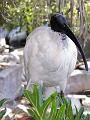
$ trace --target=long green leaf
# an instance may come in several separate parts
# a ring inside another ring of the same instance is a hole
[[[34,85],[33,88],[33,94],[34,100],[34,104],[40,113],[40,115],[42,111],[41,110],[41,105],[39,93],[39,89],[38,85]]]
[[[68,120],[74,120],[73,112],[71,104],[71,101],[67,101],[66,106],[66,120],[70,119]]]
[[[2,107],[2,106],[6,101],[6,99],[2,99],[1,101],[0,99],[0,107]]]
[[[35,106],[33,97],[31,96],[33,96],[31,92],[32,91],[24,90],[24,95],[30,103],[34,106]]]
[[[6,111],[6,110],[7,109],[3,110],[0,112],[0,120],[1,120],[4,115],[5,115]]]
[[[35,100],[35,103],[34,103],[37,108],[39,104],[39,96],[38,87],[39,86],[35,85],[33,87],[33,96]]]
[[[82,106],[79,111],[79,119],[81,119],[84,111],[84,107]]]
[[[65,114],[66,106],[65,104],[62,104],[60,108],[57,113],[56,118],[56,120],[63,120]]]
[[[76,113],[75,120],[80,120],[79,117],[79,113],[75,105],[76,111]]]
[[[57,111],[56,99],[54,99],[51,104],[51,110],[50,114],[48,118],[48,120],[55,120],[55,118]]]
[[[35,102],[33,94],[29,91],[27,90],[25,90],[24,93],[24,95],[32,105],[36,111],[38,115],[39,117],[40,115],[40,114],[36,105]]]
[[[45,119],[46,113],[48,107],[51,103],[53,99],[56,99],[57,93],[56,91],[55,93],[54,93],[49,97],[47,98],[43,104],[42,109],[42,118]]]
[[[36,111],[31,108],[27,109],[30,114],[31,116],[32,114],[32,118],[33,116],[35,120],[40,120],[40,119]]]
[[[67,117],[67,115],[65,120],[70,120],[69,117]],[[72,120],[74,120],[73,118]]]

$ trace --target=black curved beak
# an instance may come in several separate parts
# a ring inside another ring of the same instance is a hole
[[[81,54],[84,62],[86,71],[88,71],[88,65],[83,51],[81,46],[79,42],[73,33],[70,29],[68,25],[66,24],[64,24],[64,28],[66,28],[64,30],[66,35],[74,42]]]

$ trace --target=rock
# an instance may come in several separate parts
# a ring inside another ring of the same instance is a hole
[[[72,93],[76,93],[88,90],[90,90],[90,69],[89,71],[81,70],[74,70],[69,79],[68,80],[67,86],[65,92],[67,93],[65,94]]]
[[[10,53],[15,56],[20,63],[23,63],[23,49],[25,48],[18,48],[20,49],[16,49],[12,52]]]
[[[79,67],[79,69],[85,70],[85,65],[82,65],[82,63]],[[88,69],[90,70],[90,61],[87,61],[88,65]]]
[[[10,48],[6,45],[5,38],[0,38],[0,54],[4,53],[5,52],[9,52],[9,49],[7,48]]]
[[[1,46],[5,46],[6,45],[5,38],[0,38],[0,44]]]
[[[19,29],[20,31],[20,27],[18,27],[14,29],[5,37],[6,43],[7,44],[14,47],[15,48],[23,47],[24,46],[26,42],[26,38],[28,34],[29,33],[25,32],[22,28],[20,33]]]
[[[8,33],[3,27],[0,27],[0,38],[5,38]]]
[[[0,55],[0,65],[2,63],[6,63],[9,65],[14,65],[12,64],[16,65],[14,64],[19,64],[20,62],[19,56],[9,53],[5,54]],[[8,63],[9,63],[10,64],[8,64]]]
[[[71,97],[67,97],[70,101],[71,99],[71,104],[74,116],[76,113],[76,107],[78,111],[80,110],[81,106],[80,100],[75,98],[72,96]]]
[[[18,95],[21,89],[21,81],[22,67],[21,65],[16,65],[9,67],[5,69],[0,72],[0,99],[6,98],[15,99]]]
[[[74,70],[68,80],[67,86],[65,90],[65,94],[74,94],[88,90],[90,90],[90,69],[89,71],[81,70]],[[47,98],[50,94],[51,96],[51,93],[57,90],[57,86],[53,87],[46,87],[45,90],[45,98]]]
[[[12,46],[17,47],[15,48],[19,47],[24,46],[26,42],[26,38],[27,36],[26,32],[22,31],[24,32],[17,33],[12,37],[10,37],[9,45],[10,44]]]
[[[0,45],[0,54],[2,54],[4,52],[5,48],[4,47]]]

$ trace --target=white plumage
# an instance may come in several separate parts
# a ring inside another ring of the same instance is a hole
[[[25,75],[28,82],[29,80],[29,83],[39,83],[40,80],[42,80],[44,85],[47,86],[60,86],[60,90],[64,91],[66,87],[67,80],[73,70],[74,70],[77,59],[77,49],[75,44],[74,43],[68,36],[64,37],[63,38],[63,34],[56,32],[52,31],[50,27],[43,26],[37,28],[28,36],[26,44],[24,51],[24,65]]]

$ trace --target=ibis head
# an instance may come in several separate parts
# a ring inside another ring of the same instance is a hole
[[[51,16],[50,25],[51,25],[51,29],[57,32],[59,32],[63,34],[65,34],[74,42],[81,54],[85,65],[86,70],[88,71],[88,67],[86,59],[83,51],[79,42],[73,33],[70,29],[68,25],[67,21],[63,15],[59,14],[55,14]]]

